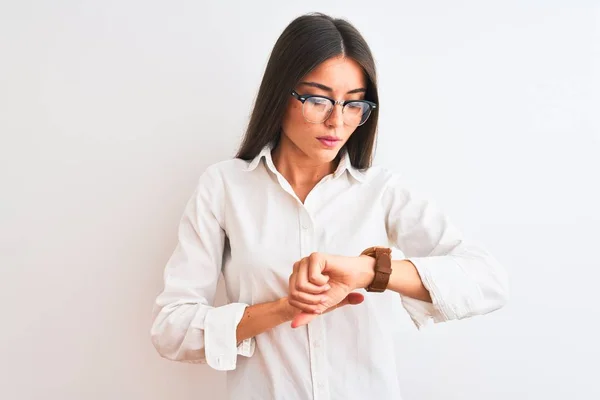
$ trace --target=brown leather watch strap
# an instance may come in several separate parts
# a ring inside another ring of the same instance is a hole
[[[375,246],[365,249],[360,255],[366,255],[375,258],[375,272],[374,279],[366,289],[369,292],[384,292],[387,288],[392,270],[391,265],[391,248]]]

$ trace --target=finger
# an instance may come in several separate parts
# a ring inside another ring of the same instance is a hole
[[[298,291],[296,288],[296,282],[298,275],[297,273],[293,273],[289,279],[289,287],[288,302],[295,307],[303,311],[313,313],[318,313],[323,312],[327,307],[323,304],[328,300],[327,296],[317,295],[310,294]]]
[[[295,289],[301,292],[312,294],[319,294],[324,292],[330,289],[330,286],[326,282],[322,285],[317,285],[308,281],[308,272],[309,262],[308,258],[303,258],[305,259],[301,260],[297,268],[297,275],[295,283]]]
[[[294,290],[288,294],[290,298],[301,303],[308,305],[317,305],[324,304],[328,301],[328,297],[325,295],[316,294],[311,294]]]
[[[301,291],[301,288],[307,285],[308,283],[308,273],[307,275],[308,267],[308,260],[304,257],[298,264],[296,268],[296,289]]]
[[[351,292],[339,303],[336,305],[329,308],[322,313],[323,314],[330,312],[345,305],[356,305],[362,303],[364,300],[364,295],[360,293],[356,292]]]
[[[288,289],[288,293],[290,293],[295,292],[296,288],[296,283],[297,273],[295,272],[291,274],[289,278]]]
[[[298,328],[298,327],[306,325],[315,318],[318,316],[314,314],[300,313],[292,320],[291,325],[292,328]]]
[[[336,305],[328,309],[323,313],[326,313],[348,304],[353,305],[361,304],[364,300],[364,295],[360,293],[356,292],[351,292],[346,298]],[[302,312],[293,319],[291,324],[292,328],[296,328],[307,324],[319,315],[314,314]]]
[[[295,284],[294,289],[299,292],[315,295],[318,295],[323,293],[326,292],[332,288],[327,284],[324,286],[317,286],[310,283],[305,283],[302,285],[297,282],[295,282]]]
[[[343,300],[336,305],[327,309],[323,314],[333,311],[348,304],[354,305],[362,303],[364,301],[365,297],[362,293],[352,292]],[[313,314],[302,312],[294,317],[292,321],[292,328],[297,328],[303,326],[307,324],[318,316],[317,314]]]
[[[326,309],[322,314],[328,313],[337,309],[347,304],[348,304],[348,296],[338,303]]]
[[[351,292],[335,307],[339,307],[338,308],[345,305],[357,305],[363,302],[364,300],[364,295],[360,293],[356,292]]]
[[[311,254],[308,258],[308,281],[318,286],[323,286],[329,281],[329,277],[323,274],[326,262],[326,258],[321,254],[316,252]]]
[[[360,293],[356,292],[350,292],[346,298],[348,302],[348,304],[353,305],[357,305],[363,302],[364,300],[364,295]]]
[[[312,305],[299,302],[295,300],[291,297],[288,297],[288,303],[294,307],[302,311],[303,312],[313,314],[320,314],[324,311],[325,307],[320,305]]]

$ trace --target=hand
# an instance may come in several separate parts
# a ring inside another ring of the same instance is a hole
[[[294,270],[289,280],[289,295],[288,300],[291,305],[301,310],[302,314],[295,317],[292,326],[296,327],[307,323],[320,314],[344,301],[348,304],[358,304],[363,301],[356,303],[351,302],[357,299],[350,291],[368,286],[373,279],[375,260],[369,256],[350,257],[318,253],[314,253],[302,259],[294,264]]]
[[[289,302],[289,297],[284,299],[286,302],[285,321],[292,321],[291,325],[293,329],[307,324],[317,315],[305,313],[301,310],[293,306]],[[356,305],[362,303],[364,299],[364,294],[354,292],[349,294],[346,298],[334,306],[329,308],[322,312],[322,315],[339,308],[345,305]]]
[[[317,316],[317,314],[312,314],[306,313],[299,309],[291,305],[288,297],[288,306],[289,308],[287,321],[292,320],[292,328],[296,328],[300,326],[308,324],[311,320]],[[349,304],[354,305],[362,303],[365,298],[361,293],[352,292],[348,294],[345,299],[341,301],[333,307],[330,307],[320,314],[327,314],[327,313]]]

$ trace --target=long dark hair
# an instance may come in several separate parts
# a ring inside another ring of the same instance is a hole
[[[367,82],[367,89],[365,99],[378,103],[366,123],[357,128],[345,145],[354,168],[363,169],[371,166],[378,119],[379,109],[375,63],[368,45],[358,30],[348,22],[342,19],[335,19],[322,13],[312,13],[295,18],[284,30],[274,46],[262,80],[247,129],[236,157],[246,160],[250,160],[257,156],[265,145],[279,140],[282,122],[291,92],[302,78],[321,63],[333,57],[342,55],[354,60],[363,68]]]

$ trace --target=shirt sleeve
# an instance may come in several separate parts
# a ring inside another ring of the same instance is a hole
[[[222,180],[217,171],[209,168],[201,177],[195,191],[186,206],[178,228],[178,242],[164,270],[164,289],[156,298],[151,329],[151,340],[161,357],[176,361],[195,363],[206,363],[214,369],[223,370],[235,369],[238,355],[251,356],[254,351],[254,338],[247,339],[239,344],[235,343],[237,326],[248,304],[232,303],[219,307],[212,307],[222,266],[224,246],[226,235],[223,227],[223,193]]]
[[[403,252],[405,257],[415,265],[425,287],[429,292],[433,303],[427,302],[401,295],[403,305],[416,326],[420,329],[429,324],[465,318],[488,313],[503,307],[506,303],[509,295],[508,277],[504,268],[492,255],[480,246],[465,239],[434,202],[418,197],[415,192],[405,187],[398,176],[393,175],[389,181],[383,197],[388,235],[391,242]]]

